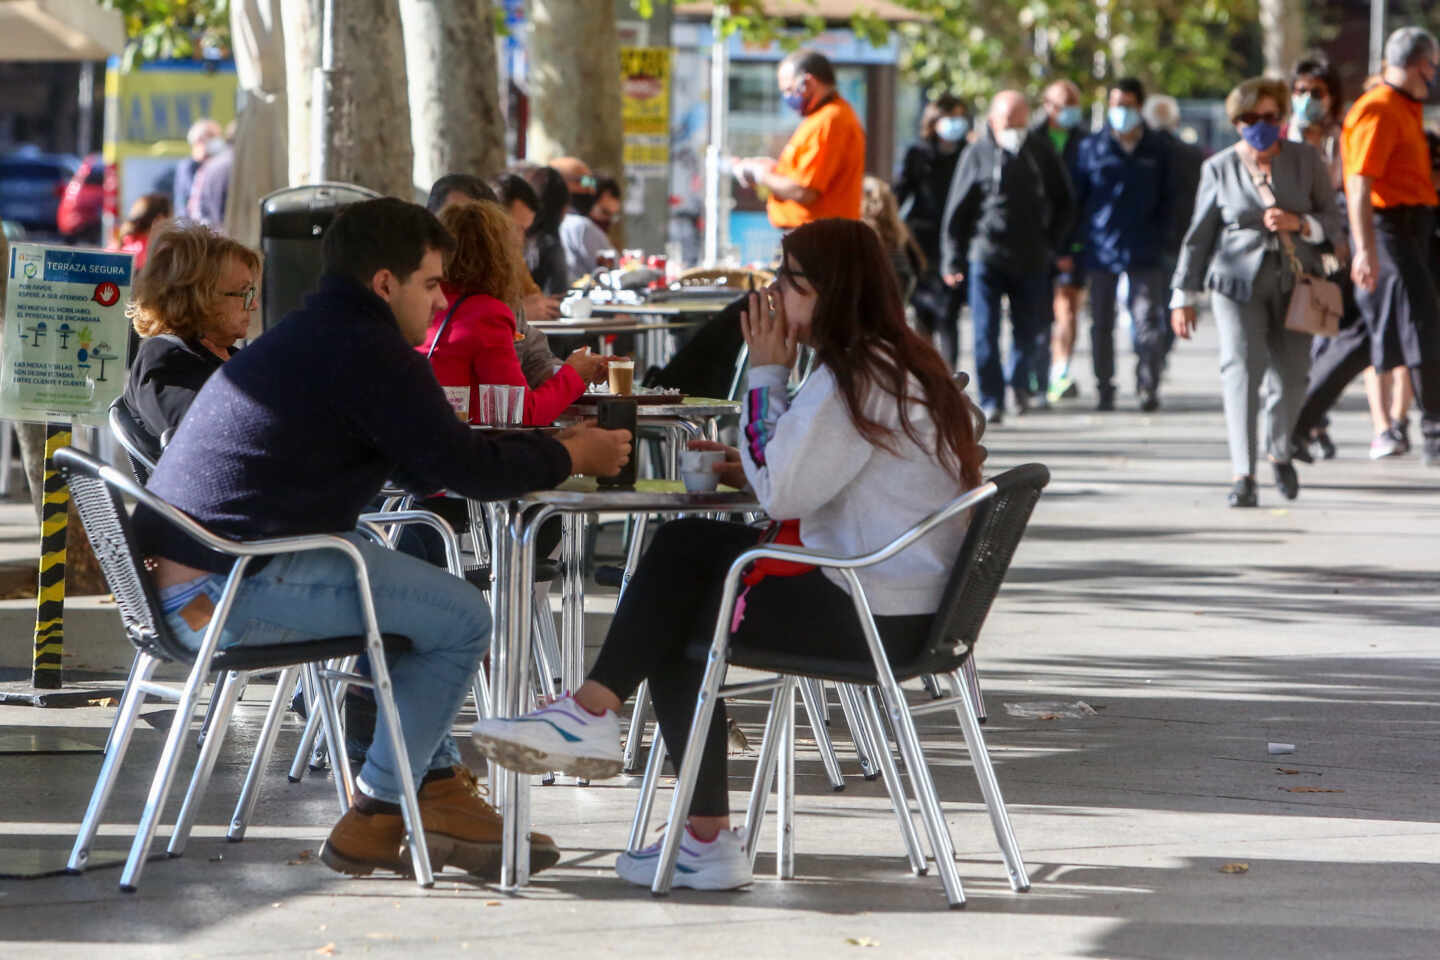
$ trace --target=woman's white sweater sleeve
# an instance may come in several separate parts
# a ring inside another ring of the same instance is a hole
[[[823,366],[817,368],[792,402],[787,396],[788,368],[774,365],[755,368],[749,374],[747,393],[743,399],[741,449],[744,470],[760,504],[773,519],[797,519],[810,515],[830,501],[858,475],[873,453],[873,445],[856,430],[831,374]]]

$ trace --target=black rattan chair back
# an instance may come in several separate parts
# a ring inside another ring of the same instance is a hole
[[[133,415],[123,397],[117,397],[109,409],[108,423],[112,434],[124,449],[134,477],[142,486],[148,482],[149,476],[162,451],[160,444]]]
[[[943,673],[956,669],[974,646],[1027,527],[1034,508],[1050,478],[1049,469],[1040,463],[1020,465],[992,479],[997,492],[973,510],[959,556],[943,595],[931,635],[924,672]]]
[[[135,547],[130,519],[119,493],[102,475],[103,463],[67,446],[55,452],[55,462],[66,481],[89,540],[116,601],[127,636],[138,650],[163,660],[192,662],[195,654],[178,644],[158,612],[161,608],[150,578],[144,569],[142,559]]]

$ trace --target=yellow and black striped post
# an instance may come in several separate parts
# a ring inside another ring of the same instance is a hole
[[[37,604],[32,684],[37,689],[60,689],[62,682],[62,650],[69,491],[64,479],[56,470],[53,457],[56,451],[71,444],[71,429],[68,424],[47,424],[46,435],[41,531],[42,535]]]

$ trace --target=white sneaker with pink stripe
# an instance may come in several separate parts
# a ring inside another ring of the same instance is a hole
[[[520,717],[480,719],[472,728],[472,740],[481,753],[502,767],[524,774],[543,774],[554,771],[567,775],[596,780],[617,776],[622,768],[618,714],[611,710],[598,717],[578,704],[570,694],[547,706]]]

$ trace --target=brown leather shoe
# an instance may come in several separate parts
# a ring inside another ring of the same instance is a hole
[[[502,856],[502,817],[484,798],[486,790],[468,768],[456,765],[453,777],[424,784],[420,792],[419,801],[431,862],[437,871],[443,865],[460,867],[473,875],[486,879],[498,879]],[[529,836],[531,872],[536,873],[557,863],[561,853],[551,837],[532,832]]]
[[[401,816],[388,814],[365,814],[352,807],[337,823],[320,850],[320,859],[334,871],[354,876],[367,876],[377,869],[387,870],[408,875],[414,874],[411,860],[404,846],[404,824]]]

